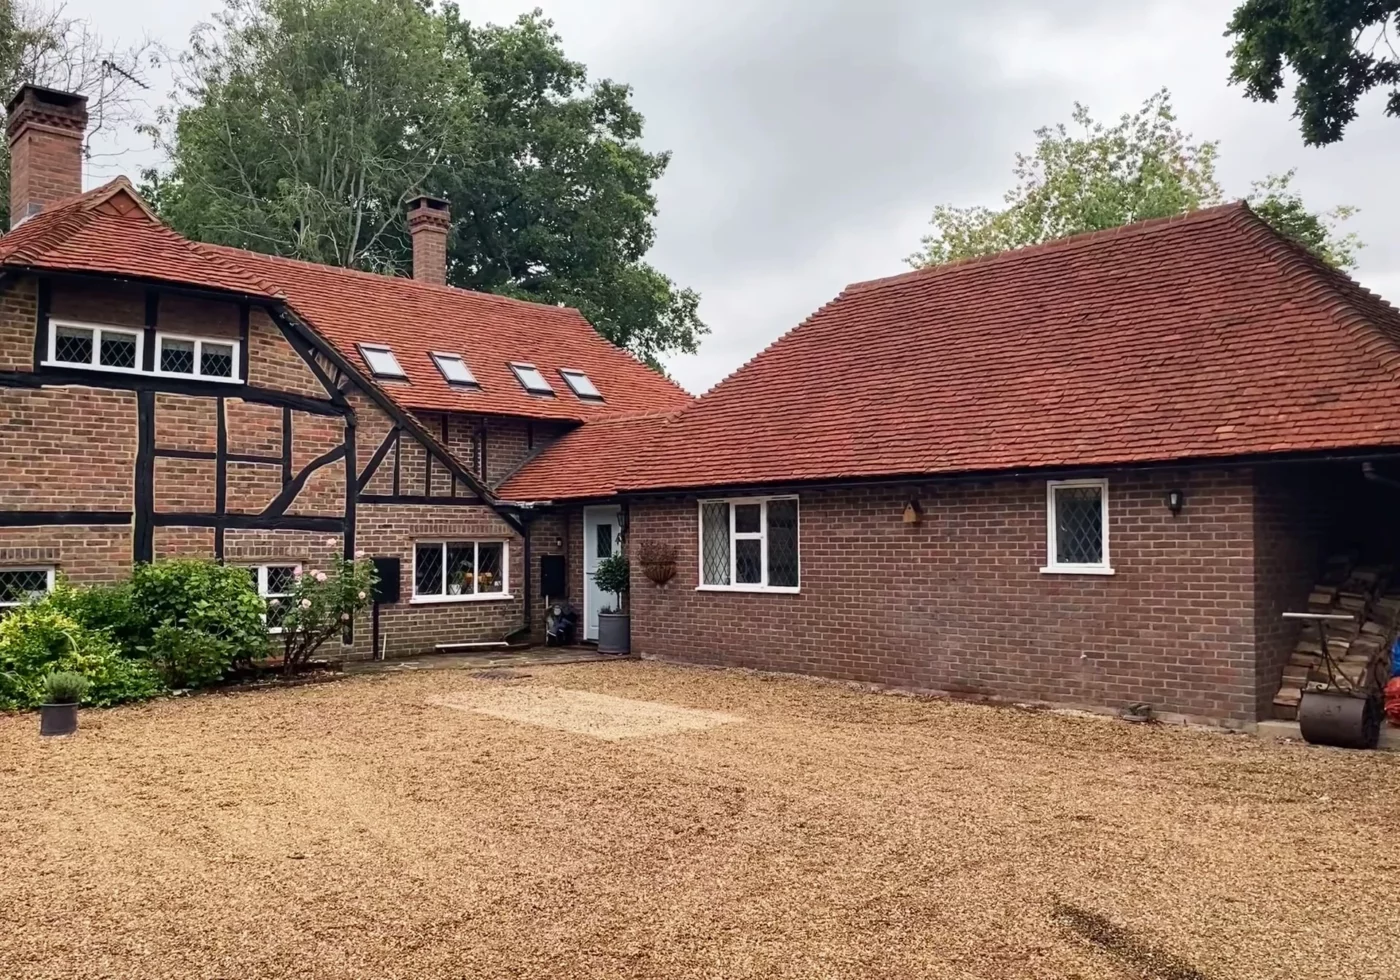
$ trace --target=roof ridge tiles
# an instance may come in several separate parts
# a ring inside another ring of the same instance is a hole
[[[854,282],[846,286],[846,292],[862,292],[911,281],[917,281],[975,267],[999,265],[1049,253],[1071,250],[1085,246],[1147,233],[1168,225],[1202,222],[1219,219],[1243,212],[1253,213],[1246,202],[1237,200],[1178,214],[1146,219],[1110,228],[1087,231],[1034,244],[1016,247],[991,254],[964,258],[888,276]]]

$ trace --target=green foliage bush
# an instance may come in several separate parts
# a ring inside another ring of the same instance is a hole
[[[337,558],[332,561],[330,571],[313,570],[298,575],[281,620],[284,652],[284,670],[289,674],[303,667],[323,644],[344,632],[357,612],[367,607],[377,579],[373,564],[360,553],[356,560]]]
[[[90,682],[81,674],[71,671],[53,671],[44,676],[42,685],[46,704],[75,704],[80,702],[90,686]]]
[[[171,687],[198,687],[218,682],[235,666],[267,656],[268,644],[264,600],[259,596],[247,569],[198,559],[179,559],[136,566],[132,578],[126,640],[136,655],[152,663]]]
[[[15,710],[35,707],[44,701],[44,676],[53,671],[73,671],[90,682],[81,702],[86,705],[103,706],[151,697],[162,689],[159,680],[145,664],[122,657],[114,641],[104,632],[91,630],[43,599],[13,610],[0,620],[0,710]]]
[[[619,609],[621,605],[621,594],[629,590],[630,582],[630,567],[628,559],[623,554],[613,554],[599,563],[594,576],[597,586],[604,591],[612,593],[617,596]]]

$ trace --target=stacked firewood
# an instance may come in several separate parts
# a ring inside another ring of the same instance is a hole
[[[1327,647],[1325,658],[1318,624],[1312,621],[1300,621],[1299,639],[1283,673],[1282,683],[1273,701],[1275,718],[1293,719],[1304,691],[1354,692],[1380,689],[1389,673],[1390,651],[1400,624],[1400,583],[1393,566],[1355,565],[1350,555],[1329,558],[1321,579],[1308,597],[1308,613],[1351,616],[1350,620],[1324,622]]]

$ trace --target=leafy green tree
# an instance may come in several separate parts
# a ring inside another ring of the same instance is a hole
[[[1284,65],[1297,75],[1293,97],[1304,140],[1308,145],[1325,145],[1341,140],[1346,126],[1355,118],[1357,101],[1373,88],[1390,88],[1384,111],[1391,116],[1400,116],[1400,57],[1395,46],[1395,37],[1400,34],[1400,0],[1246,0],[1235,11],[1225,34],[1233,37],[1231,83],[1243,84],[1250,99],[1273,102],[1284,85]]]
[[[698,295],[673,283],[643,260],[654,240],[655,182],[665,170],[668,154],[647,152],[640,145],[643,119],[630,104],[630,89],[607,80],[590,85],[584,66],[567,58],[550,22],[537,11],[507,26],[478,26],[463,20],[456,6],[421,0],[227,0],[227,9],[193,36],[177,103],[152,131],[168,152],[169,167],[146,175],[145,189],[165,218],[190,237],[283,255],[386,272],[411,270],[411,244],[403,221],[405,201],[422,192],[449,198],[453,217],[447,276],[453,285],[579,308],[603,335],[654,363],[662,353],[694,350],[706,329],[697,314]]]
[[[1017,154],[1013,171],[1017,184],[1004,196],[1005,208],[938,206],[932,214],[932,232],[922,239],[922,248],[907,260],[915,267],[936,265],[1154,218],[1177,215],[1220,203],[1224,196],[1215,172],[1218,142],[1197,142],[1178,126],[1167,89],[1152,95],[1137,112],[1108,125],[1094,120],[1088,108],[1076,102],[1072,118],[1076,131],[1063,124],[1036,130],[1037,146],[1032,154]],[[1355,235],[1338,234],[1335,226],[1355,213],[1355,208],[1341,207],[1325,213],[1310,212],[1291,186],[1293,170],[1255,183],[1249,200],[1253,208],[1280,232],[1290,235],[1325,260],[1342,268],[1352,267],[1361,244]]]
[[[163,53],[150,41],[123,49],[106,44],[82,19],[66,16],[63,4],[0,0],[0,99],[8,99],[20,85],[27,82],[88,95],[90,118],[87,151],[91,157],[91,137],[139,122],[141,105],[137,92],[143,85],[139,78],[143,67],[160,62]],[[10,155],[7,142],[0,140],[0,228],[9,228]]]

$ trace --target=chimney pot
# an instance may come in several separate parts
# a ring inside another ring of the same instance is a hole
[[[87,97],[25,83],[7,103],[7,134],[11,155],[10,220],[11,228],[52,204],[82,192],[83,140],[88,122]]]
[[[451,223],[448,201],[439,198],[423,195],[409,201],[407,219],[413,245],[413,277],[418,280],[442,285],[446,285],[446,261],[447,239]]]

